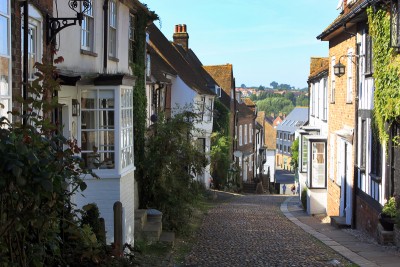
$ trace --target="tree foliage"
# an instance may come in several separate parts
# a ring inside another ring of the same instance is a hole
[[[256,102],[259,111],[263,111],[267,114],[271,114],[272,113],[277,114],[281,113],[285,114],[289,114],[294,108],[294,107],[293,103],[289,100],[285,98],[281,97],[275,97],[271,98],[267,98],[263,100],[259,101]]]
[[[292,155],[290,164],[295,172],[298,169],[299,165],[299,138],[295,138],[297,139],[292,143],[291,150]]]
[[[197,118],[196,114],[187,111],[176,115],[172,118],[167,120],[161,115],[158,120],[150,129],[146,140],[144,168],[144,177],[146,182],[142,189],[142,197],[145,207],[158,209],[163,212],[163,226],[171,230],[181,231],[183,226],[186,224],[191,214],[192,207],[191,204],[197,200],[200,195],[201,190],[201,186],[195,179],[197,174],[201,174],[208,162],[203,151],[201,151],[193,140],[193,135],[197,130],[194,126],[194,122]]]
[[[231,160],[229,156],[230,147],[232,143],[228,135],[224,135],[218,132],[212,133],[211,140],[212,145],[211,150],[211,172],[213,179],[213,184],[216,189],[220,189],[224,188],[227,176],[227,173],[230,166]]]
[[[25,113],[13,112],[15,122],[11,123],[3,116],[0,121],[0,266],[56,266],[65,265],[75,259],[82,263],[83,259],[96,260],[99,252],[99,247],[95,237],[89,226],[81,228],[78,216],[71,199],[72,195],[78,190],[85,191],[86,185],[80,176],[88,172],[81,168],[81,160],[74,155],[80,152],[75,140],[68,140],[61,135],[61,130],[51,120],[50,113],[59,106],[57,98],[51,98],[59,88],[59,82],[53,78],[57,74],[54,65],[35,63],[37,79],[27,86],[29,95],[26,99],[18,98],[24,107]]]
[[[395,120],[400,121],[400,81],[399,77],[400,73],[400,56],[393,49],[390,45],[390,17],[388,13],[385,9],[377,9],[375,12],[373,7],[367,8],[369,29],[373,41],[372,44],[373,55],[374,77],[375,86],[374,99],[374,107],[373,111],[374,117],[374,123],[378,130],[380,139],[382,143],[387,143],[389,138],[386,126],[391,124]],[[393,142],[398,143],[397,136]]]

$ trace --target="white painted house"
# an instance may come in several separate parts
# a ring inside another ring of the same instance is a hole
[[[327,203],[327,149],[328,127],[328,105],[327,86],[329,66],[329,62],[327,58],[311,58],[310,71],[310,75],[308,80],[310,97],[308,125],[300,127],[296,132],[299,139],[299,163],[298,172],[300,192],[307,187],[307,213],[311,214],[326,213]]]
[[[63,56],[65,60],[58,67],[62,84],[59,94],[59,102],[63,105],[58,119],[64,126],[64,135],[69,138],[77,139],[81,150],[81,156],[85,166],[93,170],[100,178],[84,177],[87,187],[83,194],[76,194],[74,200],[79,208],[88,203],[96,203],[100,211],[100,216],[105,219],[107,242],[113,242],[114,235],[113,206],[116,201],[121,201],[123,208],[123,243],[133,243],[134,219],[134,175],[133,120],[133,90],[136,78],[132,76],[132,71],[129,67],[133,57],[137,31],[136,16],[140,11],[150,16],[150,11],[137,0],[123,1],[112,0],[100,1],[91,0],[91,8],[84,13],[83,25],[65,28],[54,39],[57,43],[58,55]],[[71,17],[76,16],[67,5],[58,5],[58,9],[54,9],[54,17]]]
[[[188,109],[198,114],[199,116],[194,125],[198,130],[192,133],[193,139],[203,150],[208,157],[211,149],[211,138],[213,119],[214,98],[216,97],[215,91],[218,85],[202,67],[201,63],[192,50],[188,46],[188,42],[189,36],[186,30],[186,25],[176,25],[173,42],[169,41],[153,23],[148,29],[149,37],[149,45],[153,51],[157,53],[156,57],[164,59],[160,66],[151,68],[156,69],[163,74],[165,78],[169,79],[171,88],[170,96],[171,100],[170,106],[172,116],[184,109]],[[210,164],[204,168],[204,174],[197,175],[197,179],[208,188],[211,183]],[[161,76],[158,80],[162,80]]]

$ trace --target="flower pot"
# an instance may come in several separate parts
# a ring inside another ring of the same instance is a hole
[[[395,218],[394,218],[382,213],[380,213],[378,217],[379,219],[379,221],[384,229],[387,231],[393,231],[394,226],[395,222]]]

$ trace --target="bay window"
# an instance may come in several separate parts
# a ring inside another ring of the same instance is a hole
[[[125,89],[121,89],[121,123],[120,121],[121,127],[121,132],[120,130],[121,138],[121,170],[127,167],[133,165],[134,154],[133,139],[133,88],[127,88]]]
[[[115,169],[115,113],[115,91],[111,89],[89,89],[83,91],[81,95],[81,141],[82,157],[84,160],[86,167],[93,169]]]

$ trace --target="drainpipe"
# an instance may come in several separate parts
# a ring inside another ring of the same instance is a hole
[[[357,164],[358,158],[358,115],[359,93],[359,77],[360,73],[359,62],[359,56],[357,56],[355,60],[356,62],[356,77],[355,86],[355,116],[354,141],[354,152],[355,150],[354,157],[354,172],[353,176],[352,199],[352,215],[351,228],[354,229],[356,228],[356,212],[357,208],[356,201],[356,197],[358,182],[358,168]],[[360,55],[360,46],[357,42],[357,36],[355,41],[356,49],[356,55]]]
[[[108,16],[109,0],[105,0],[104,2],[103,9],[104,23],[103,28],[104,26],[104,33],[103,31],[104,36],[103,51],[104,49],[103,60],[103,73],[106,73],[107,71],[108,52]]]

